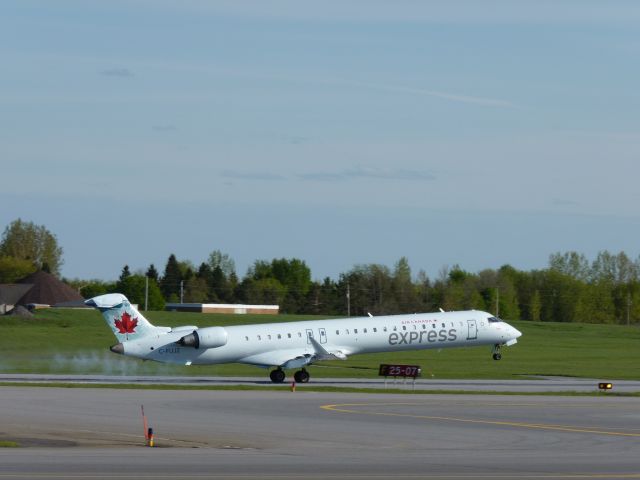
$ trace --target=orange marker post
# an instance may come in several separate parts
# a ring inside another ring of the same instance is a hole
[[[145,406],[141,405],[141,410],[143,422],[143,427],[145,439],[145,442],[148,442],[148,433],[149,429],[148,428],[148,424],[147,419],[144,412],[144,407]]]
[[[294,392],[296,391],[296,385],[294,380],[291,385],[291,391]]]

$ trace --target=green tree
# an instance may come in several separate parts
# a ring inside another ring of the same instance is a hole
[[[46,227],[38,225],[32,222],[25,222],[18,218],[5,228],[0,245],[0,257],[11,257],[32,262],[37,269],[41,269],[46,264],[53,275],[60,275],[60,268],[63,262],[62,255],[64,250],[58,244],[56,236],[49,231]]]
[[[369,313],[376,315],[395,313],[398,309],[397,301],[393,292],[393,277],[388,267],[380,264],[368,264],[364,265],[357,265],[345,274],[341,275],[338,286],[346,305],[346,293],[348,289],[350,295],[351,315],[365,315]]]
[[[147,270],[145,275],[151,279],[152,279],[157,282],[159,282],[159,273],[154,265],[155,264],[151,264]]]
[[[118,281],[120,283],[119,284],[125,281],[126,281],[127,278],[131,276],[131,273],[128,265],[125,265],[122,270],[121,274]]]
[[[541,312],[542,308],[541,303],[540,292],[537,290],[535,290],[530,300],[529,310],[530,314],[530,320],[537,322],[539,322],[541,318]]]
[[[118,283],[117,287],[120,293],[126,296],[131,303],[138,304],[139,308],[143,309],[145,305],[145,293],[146,283],[148,279],[148,310],[163,310],[165,303],[162,293],[157,283],[153,279],[149,279],[145,275],[134,274],[128,276]]]
[[[193,276],[188,280],[186,282],[184,294],[184,298],[185,302],[202,303],[207,303],[209,300],[209,288],[205,279],[197,276]]]
[[[433,287],[429,278],[424,270],[420,270],[417,275],[416,292],[418,306],[415,311],[426,312],[435,310],[437,307],[435,300],[435,288]]]
[[[210,294],[213,300],[217,302],[226,303],[230,301],[232,296],[232,290],[227,279],[221,267],[217,265],[210,274],[208,283]]]
[[[227,254],[222,253],[220,250],[215,250],[210,253],[208,260],[208,264],[212,272],[217,266],[221,269],[227,279],[233,274],[235,274],[235,263],[233,259]]]
[[[38,270],[32,261],[17,258],[9,256],[0,256],[0,283],[13,283]]]
[[[550,269],[564,274],[581,281],[587,281],[591,274],[591,269],[587,259],[585,256],[574,251],[563,253],[558,252],[550,255],[549,260],[549,267]]]
[[[517,272],[511,265],[504,265],[499,269],[498,274],[499,302],[501,317],[510,320],[516,320],[520,319],[520,311],[518,303],[517,292],[514,285],[517,278]]]
[[[85,298],[88,299],[101,295],[109,293],[119,293],[117,288],[116,283],[110,282],[106,282],[99,280],[92,280],[87,282],[82,282],[82,284],[78,286],[79,293]]]
[[[340,292],[335,281],[327,277],[321,282],[313,282],[307,294],[307,298],[305,303],[305,307],[302,313],[333,315],[341,314],[346,311],[344,299],[340,297]]]
[[[411,271],[407,257],[401,257],[396,264],[393,275],[392,288],[398,308],[396,313],[408,313],[415,312],[419,309],[418,305],[417,290],[412,281],[411,275]]]
[[[272,260],[271,265],[271,274],[286,290],[285,296],[282,302],[282,311],[289,313],[297,313],[303,310],[307,295],[311,287],[311,272],[304,261],[295,258],[291,259],[280,258]]]
[[[246,304],[258,304],[281,305],[286,293],[286,289],[276,278],[261,278],[257,280],[247,276],[240,285],[239,290],[241,298]]]
[[[165,268],[164,273],[160,282],[160,289],[167,302],[175,302],[179,300],[180,282],[183,280],[182,273],[180,266],[175,255],[171,254],[168,259]]]

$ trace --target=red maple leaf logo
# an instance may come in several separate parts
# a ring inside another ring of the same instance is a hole
[[[135,333],[135,329],[138,323],[137,317],[133,318],[126,312],[124,312],[121,317],[121,319],[115,318],[115,325],[118,329],[121,334],[131,333]]]

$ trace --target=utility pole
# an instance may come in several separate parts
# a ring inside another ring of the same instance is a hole
[[[184,280],[181,280],[180,283],[180,301],[181,305],[183,303],[184,289]]]
[[[149,277],[147,276],[145,276],[145,311],[149,310],[148,309],[148,297],[149,281]]]
[[[628,327],[630,324],[630,308],[632,303],[631,299],[631,295],[629,291],[627,297],[627,308],[626,323]]]
[[[350,309],[351,311],[350,302],[350,285],[348,282],[347,287],[347,294],[346,292],[347,303],[348,317],[350,317]]]
[[[495,309],[496,313],[496,317],[499,317],[499,287],[496,287],[496,304]]]

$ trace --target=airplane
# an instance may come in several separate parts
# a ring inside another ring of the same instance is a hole
[[[344,360],[355,354],[487,345],[492,345],[493,360],[501,360],[501,347],[514,345],[522,334],[515,328],[490,313],[476,310],[348,318],[200,328],[196,326],[166,327],[154,326],[120,293],[100,295],[84,302],[99,310],[119,342],[109,348],[112,352],[145,360],[186,365],[240,363],[275,369],[270,372],[271,382],[282,383],[285,379],[285,369],[300,369],[294,373],[294,380],[299,383],[308,383],[310,376],[305,367],[321,360]]]

